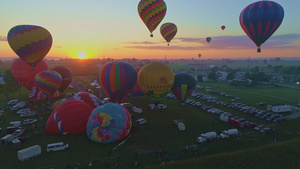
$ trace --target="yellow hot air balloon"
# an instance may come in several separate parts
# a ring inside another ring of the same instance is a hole
[[[168,66],[162,63],[158,62],[153,62],[146,65],[139,71],[138,76],[138,81],[141,88],[147,96],[148,96],[153,100],[155,104],[158,104],[160,99],[166,95],[171,89],[174,83],[175,77],[173,70]]]

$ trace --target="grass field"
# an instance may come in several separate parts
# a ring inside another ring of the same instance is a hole
[[[124,163],[125,168],[134,168],[134,163],[137,159],[141,163],[147,166],[160,163],[156,151],[163,150],[170,156],[171,160],[177,160],[178,156],[185,150],[186,145],[196,144],[200,152],[200,157],[206,157],[217,154],[234,152],[242,150],[246,150],[260,146],[270,144],[274,137],[281,142],[299,138],[299,119],[289,120],[279,124],[274,124],[259,120],[251,116],[245,115],[239,112],[214,105],[213,106],[246,118],[259,123],[263,123],[280,131],[270,135],[263,135],[258,132],[248,129],[240,129],[242,136],[236,139],[222,140],[215,142],[201,145],[196,143],[195,139],[199,134],[210,131],[215,131],[219,134],[223,130],[229,129],[234,127],[226,123],[220,122],[217,115],[211,114],[191,105],[181,107],[177,100],[162,99],[161,102],[167,104],[168,108],[166,109],[152,111],[147,109],[147,105],[152,102],[145,97],[127,97],[125,101],[133,103],[134,105],[143,109],[143,113],[139,114],[135,113],[130,110],[130,112],[136,119],[142,117],[146,118],[148,122],[136,131],[132,132],[127,141],[114,152],[109,154],[110,151],[122,141],[109,144],[98,144],[89,140],[85,133],[81,134],[64,136],[50,135],[42,135],[38,136],[33,133],[44,127],[48,116],[52,113],[42,107],[42,103],[49,104],[48,101],[41,101],[36,103],[39,111],[39,117],[43,118],[36,127],[28,131],[25,135],[31,136],[22,145],[22,149],[36,144],[42,145],[42,155],[30,161],[20,162],[17,159],[17,151],[11,149],[10,146],[0,146],[0,155],[1,161],[0,168],[50,168],[61,169],[66,168],[66,164],[71,164],[73,168],[76,163],[80,163],[81,168],[85,168],[94,157],[100,159],[94,165],[95,168],[104,168],[104,161],[108,161],[112,169],[117,161],[117,155],[120,155],[120,163]],[[259,107],[255,104],[261,102],[295,104],[297,103],[282,99],[282,97],[296,100],[300,93],[300,90],[273,87],[249,88],[233,87],[226,84],[211,82],[200,83],[201,86],[210,86],[213,90],[222,91],[229,94],[233,94],[241,98],[240,102]],[[45,153],[46,144],[63,141],[70,145],[70,149],[66,151],[50,153]],[[173,122],[174,119],[180,119],[186,124],[186,131],[179,131],[177,127]],[[6,121],[20,120],[16,113],[7,111],[6,114]],[[191,152],[185,154],[184,159],[190,159],[196,156]],[[217,96],[223,101],[230,102],[230,99],[221,96]],[[5,128],[8,124],[4,124],[1,116],[0,127]],[[90,82],[95,77],[87,77]],[[203,90],[198,91],[212,95],[211,93],[207,93]],[[138,151],[138,159],[134,155]],[[22,90],[23,95],[28,91]],[[75,78],[76,82],[81,80]],[[207,151],[200,151],[207,148]],[[32,128],[28,125],[27,128]]]

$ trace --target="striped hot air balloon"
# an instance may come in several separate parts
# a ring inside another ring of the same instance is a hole
[[[186,99],[190,96],[194,89],[196,85],[196,81],[194,77],[189,74],[185,73],[179,73],[175,75],[175,81],[171,89],[177,98],[181,103],[184,103]]]
[[[177,26],[173,23],[164,23],[160,28],[160,30],[161,34],[166,41],[169,42],[171,41],[173,39],[177,32]],[[169,45],[169,44],[168,42],[168,47]]]
[[[33,25],[17,25],[9,30],[7,37],[8,42],[12,50],[23,60],[30,66],[33,68],[45,57],[51,48],[52,44],[52,37],[49,31],[42,27]]]
[[[98,81],[101,86],[105,91],[106,93],[110,98],[110,102],[118,103],[123,102],[123,101],[135,84],[137,79],[137,74],[135,68],[131,65],[127,63],[123,62],[111,62],[102,66],[98,71]]]
[[[147,27],[151,34],[150,36],[153,37],[153,35],[152,33],[163,19],[166,13],[167,9],[165,2],[162,0],[141,0],[138,5],[138,12],[140,17]]]
[[[61,75],[57,72],[52,70],[46,70],[38,73],[35,77],[35,84],[42,92],[48,96],[52,96],[57,90],[61,84],[62,80],[62,79]]]
[[[259,1],[249,5],[245,8],[243,10],[240,15],[239,19],[241,27],[248,36],[256,45],[258,47],[257,52],[261,52],[260,46],[278,29],[281,24],[284,17],[284,11],[282,7],[278,3],[270,1]]]

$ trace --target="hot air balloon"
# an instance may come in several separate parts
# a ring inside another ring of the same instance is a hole
[[[198,54],[199,59],[202,55],[200,54]]]
[[[54,98],[59,96],[59,92],[58,91],[54,92],[55,93],[50,96],[45,95],[42,91],[41,92],[37,86],[34,86],[31,91],[29,95],[29,96],[28,100],[31,101],[41,100]]]
[[[256,45],[258,47],[257,52],[261,52],[261,50],[260,46],[278,29],[281,24],[284,17],[284,11],[283,9],[278,3],[270,1],[259,1],[249,5],[245,8],[243,10],[240,15],[239,19],[241,27],[248,36]]]
[[[189,74],[185,73],[179,73],[175,75],[175,81],[171,89],[177,98],[181,103],[184,103],[185,101],[190,95],[193,91],[196,85],[196,81],[194,77]]]
[[[34,69],[34,68],[47,54],[51,48],[52,44],[52,37],[49,31],[42,27],[33,25],[17,25],[9,30],[7,37],[8,42],[12,50],[23,60],[30,66]]]
[[[51,70],[46,70],[38,73],[35,77],[35,84],[42,92],[48,96],[50,96],[54,94],[57,90],[59,87],[61,83],[62,79],[61,75],[55,71]]]
[[[57,106],[57,108],[52,112],[47,121],[45,129],[47,135],[48,134],[73,134],[84,133],[86,130],[86,125],[89,118],[93,109],[86,103],[83,102],[78,100],[67,100]]]
[[[207,37],[206,40],[208,43],[211,41],[211,37]]]
[[[146,65],[140,70],[138,75],[138,79],[140,86],[146,95],[150,97],[154,102],[156,104],[158,104],[160,99],[166,95],[169,92],[173,85],[174,81],[174,73],[172,69],[168,66],[162,63],[158,62],[153,62]]]
[[[68,68],[64,66],[57,66],[51,69],[52,70],[53,70],[59,73],[62,77],[62,82],[58,90],[59,92],[63,92],[69,85],[72,81],[72,71]]]
[[[99,106],[103,105],[103,103],[94,95],[90,93],[86,92],[79,92],[75,94],[72,98],[73,99],[82,101],[86,103],[94,109]]]
[[[58,100],[51,104],[48,108],[50,110],[52,110],[56,109],[58,105],[59,105],[65,101],[70,100],[75,100],[71,98],[64,98],[59,100]]]
[[[90,116],[86,126],[87,126],[87,130],[86,131],[88,138],[95,142],[102,143],[109,143],[114,142],[120,140],[124,138],[129,134],[132,124],[131,117],[127,109],[120,105],[115,103],[106,103],[105,105],[97,107],[98,108],[94,109]]]
[[[153,37],[153,35],[152,33],[163,19],[166,13],[167,9],[165,2],[162,0],[141,0],[138,5],[138,12],[140,17],[147,27],[151,34],[150,36]]]
[[[225,25],[222,25],[221,28],[223,30],[226,28]]]
[[[105,91],[106,93],[110,98],[110,102],[118,103],[123,102],[123,101],[135,84],[136,83],[137,75],[135,68],[131,65],[127,63],[123,62],[111,62],[102,66],[98,71],[98,81],[101,86]]]
[[[166,41],[169,42],[171,41],[173,39],[177,32],[177,26],[173,23],[164,23],[160,28],[160,30],[161,34]],[[169,45],[169,44],[168,42],[168,47]]]
[[[132,96],[144,96],[145,95],[138,82],[138,80],[137,80],[133,88],[131,89],[130,94]],[[135,69],[137,73],[137,75],[140,70],[141,68],[142,67],[139,67],[135,68]]]
[[[23,86],[27,89],[31,91],[34,86],[35,80],[34,82],[35,77],[39,72],[44,70],[48,70],[48,65],[42,60],[37,64],[34,71],[31,70],[33,69],[20,58],[19,58],[15,60],[14,60],[11,66],[11,72],[14,78]]]

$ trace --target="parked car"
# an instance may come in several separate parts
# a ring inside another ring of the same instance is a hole
[[[37,113],[35,112],[31,112],[27,113],[20,115],[20,117],[28,117],[37,115]]]
[[[249,128],[253,128],[257,126],[257,124],[252,122],[247,122],[249,123],[245,124],[245,127]]]
[[[143,118],[139,118],[141,119],[137,119],[136,122],[137,124],[141,125],[147,122],[147,120]]]
[[[21,135],[25,132],[26,129],[24,128],[20,128],[16,130],[13,134],[14,135],[17,137]]]
[[[7,103],[8,106],[11,106],[16,104],[20,101],[18,99],[14,99],[12,100],[11,100],[8,102]]]
[[[252,129],[255,129],[253,130],[259,131],[265,126],[262,125],[258,125]]]
[[[265,127],[263,128],[259,131],[263,134],[268,134],[272,132],[272,129],[268,127]]]
[[[18,111],[17,112],[18,115],[25,114],[25,113],[29,113],[31,110],[28,108],[24,109],[22,109]]]
[[[23,122],[24,125],[28,124],[32,124],[37,122],[37,119],[25,119]]]
[[[66,150],[70,147],[69,146],[67,143],[61,142],[57,142],[59,143],[55,143],[47,144],[47,148],[46,151],[49,152],[64,150]]]

